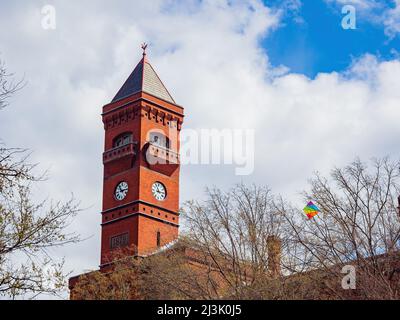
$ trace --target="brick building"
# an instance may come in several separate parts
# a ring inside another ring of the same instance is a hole
[[[112,253],[116,250],[125,250],[126,255],[142,256],[152,252],[178,238],[179,218],[179,178],[180,164],[179,153],[180,145],[179,136],[184,116],[184,109],[176,103],[147,59],[146,46],[143,46],[143,57],[110,103],[103,106],[102,118],[105,132],[105,140],[103,157],[104,171],[101,235],[101,249],[100,270],[106,268],[112,261]],[[70,288],[77,281],[78,277],[70,278]]]

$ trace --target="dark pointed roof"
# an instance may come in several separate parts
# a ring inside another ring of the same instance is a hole
[[[153,68],[148,61],[144,52],[142,59],[135,68],[131,74],[116,95],[112,101],[114,102],[138,92],[142,91],[167,101],[175,104],[174,100],[162,82]]]

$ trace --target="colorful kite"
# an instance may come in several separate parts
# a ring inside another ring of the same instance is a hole
[[[309,219],[311,219],[319,213],[321,212],[317,206],[316,206],[311,200],[303,210]]]

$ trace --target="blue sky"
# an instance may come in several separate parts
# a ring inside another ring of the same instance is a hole
[[[263,46],[269,56],[271,63],[276,66],[282,64],[288,67],[293,72],[305,74],[310,77],[314,77],[317,73],[322,72],[342,71],[349,67],[353,60],[358,58],[367,52],[378,56],[383,60],[391,59],[400,48],[400,36],[389,39],[385,32],[384,24],[374,22],[373,16],[381,15],[384,10],[394,6],[394,2],[390,0],[383,0],[379,1],[382,6],[371,10],[372,18],[369,14],[367,17],[357,4],[353,4],[357,10],[357,30],[344,30],[341,26],[341,22],[344,15],[340,12],[343,5],[328,3],[322,0],[303,0],[297,12],[285,12],[279,28],[263,40]],[[285,1],[279,0],[264,0],[264,4],[272,4],[273,7],[280,8]],[[300,16],[302,21],[297,21]]]

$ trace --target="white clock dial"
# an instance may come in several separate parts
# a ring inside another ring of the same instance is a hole
[[[120,201],[124,199],[126,196],[128,192],[128,183],[123,181],[118,184],[115,190],[115,199]]]
[[[159,182],[155,182],[152,186],[152,193],[156,200],[163,201],[166,197],[166,190],[165,186],[161,183]]]

